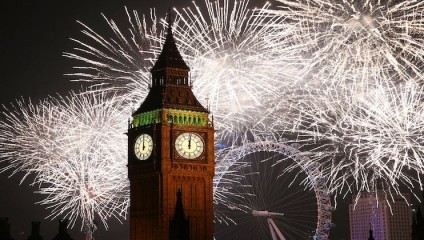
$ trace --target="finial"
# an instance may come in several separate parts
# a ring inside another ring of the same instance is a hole
[[[169,7],[168,10],[168,22],[167,20],[168,26],[168,31],[172,30],[172,22],[173,24],[172,20],[171,11],[171,7]]]

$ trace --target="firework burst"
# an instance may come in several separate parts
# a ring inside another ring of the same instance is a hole
[[[266,10],[267,13],[285,17],[284,21],[274,25],[283,36],[291,35],[288,51],[293,51],[302,56],[301,66],[303,77],[297,86],[278,99],[270,100],[269,118],[264,117],[261,126],[276,131],[284,132],[301,144],[301,149],[313,159],[321,163],[322,171],[327,174],[329,183],[334,192],[350,189],[373,191],[379,181],[399,192],[399,183],[411,186],[414,181],[422,185],[418,175],[423,172],[422,151],[422,99],[421,88],[423,76],[422,68],[424,59],[423,44],[423,22],[424,5],[423,1],[402,1],[346,0],[340,1],[302,0],[279,0],[279,6],[275,9]],[[410,174],[411,168],[418,176],[414,177]],[[279,119],[275,121],[276,114]]]
[[[316,0],[279,0],[278,10],[269,10],[269,12],[286,18],[278,27],[282,34],[286,35],[287,31],[291,32],[292,48],[304,57],[307,79],[310,83],[320,85],[324,83],[337,84],[359,83],[390,80],[400,81],[413,79],[417,76],[422,76],[422,69],[424,57],[423,45],[424,21],[423,17],[424,11],[424,2],[420,1],[372,0],[345,0],[341,1],[333,0],[328,1]]]
[[[203,16],[199,7],[195,5],[193,10],[189,8],[177,12],[176,26],[175,31],[176,39],[180,44],[180,50],[193,69],[191,73],[196,82],[193,89],[198,95],[208,97],[212,112],[240,112],[245,107],[261,105],[264,96],[276,96],[278,92],[278,87],[282,85],[282,79],[287,73],[285,67],[289,64],[287,60],[277,56],[277,50],[270,47],[269,42],[267,28],[263,27],[266,23],[270,24],[279,19],[271,19],[257,10],[250,10],[247,6],[249,1],[234,2],[232,7],[228,1],[217,1],[212,3],[206,0],[206,8],[209,15]],[[269,4],[265,4],[262,10],[268,8]]]
[[[292,60],[294,55],[282,54],[280,45],[271,37],[273,28],[267,28],[267,24],[280,21],[282,17],[271,17],[262,10],[269,8],[269,4],[265,4],[261,9],[252,10],[248,7],[249,1],[238,1],[231,3],[227,0],[213,2],[205,1],[205,10],[194,3],[194,10],[187,8],[180,11],[175,9],[177,14],[174,23],[174,34],[179,50],[191,69],[191,78],[193,82],[193,90],[196,95],[204,97],[199,99],[203,105],[207,105],[215,117],[219,131],[223,135],[241,129],[253,120],[246,112],[253,108],[259,111],[264,99],[270,96],[276,96],[282,88],[290,83],[286,80],[294,77]],[[113,20],[106,19],[114,34],[112,38],[105,38],[96,33],[85,25],[83,32],[94,44],[90,45],[79,40],[73,40],[81,46],[75,49],[74,53],[66,53],[65,56],[79,61],[84,67],[76,67],[78,72],[70,75],[75,80],[87,81],[102,85],[103,91],[107,86],[114,90],[122,91],[128,98],[137,99],[137,104],[145,97],[150,76],[149,69],[159,54],[165,38],[163,30],[158,30],[157,24],[167,27],[167,22],[163,19],[158,22],[153,10],[151,16],[152,27],[148,27],[145,15],[141,19],[135,10],[131,15],[127,10],[130,26],[126,35],[117,26]]]
[[[263,111],[262,107],[265,99],[278,96],[282,88],[291,84],[292,78],[296,76],[294,72],[293,55],[282,54],[282,45],[272,37],[274,29],[266,27],[282,20],[282,18],[277,16],[272,17],[264,12],[271,6],[267,3],[262,8],[252,10],[248,8],[249,1],[236,1],[232,3],[228,0],[211,2],[205,0],[207,15],[203,15],[201,8],[194,3],[194,9],[187,8],[177,12],[175,31],[175,37],[181,53],[188,62],[192,69],[191,74],[194,80],[193,89],[198,96],[205,96],[208,100],[199,99],[209,105],[212,113],[217,117],[218,129],[224,133],[238,130],[244,131],[254,120],[249,112],[253,110],[257,114]]]
[[[350,191],[373,191],[379,182],[397,192],[401,184],[411,187],[416,183],[423,186],[419,175],[424,171],[422,157],[424,152],[423,145],[423,117],[422,88],[415,83],[389,86],[385,85],[377,85],[364,91],[359,91],[355,88],[318,90],[301,90],[302,94],[295,98],[290,98],[293,102],[288,109],[285,104],[280,110],[291,116],[286,118],[281,117],[274,126],[273,130],[294,134],[297,142],[301,144],[302,151],[315,161],[320,162],[323,171],[328,177],[330,185],[334,192],[341,191],[346,188]]]
[[[277,97],[282,87],[287,86],[288,75],[294,76],[292,61],[295,57],[280,53],[281,46],[271,37],[272,29],[265,24],[280,21],[281,17],[270,17],[261,10],[267,9],[270,4],[266,4],[260,9],[252,10],[248,8],[248,1],[237,1],[233,3],[224,0],[213,3],[206,1],[204,10],[194,3],[194,10],[187,8],[177,12],[173,27],[174,36],[180,51],[190,67],[194,93],[207,98],[199,99],[214,115],[218,129],[217,144],[227,145],[248,137],[242,132],[248,129],[261,108],[264,100],[270,96]],[[120,30],[113,20],[105,18],[113,33],[112,37],[102,37],[84,24],[83,33],[92,44],[88,44],[81,40],[74,40],[80,47],[74,49],[73,53],[66,53],[65,56],[79,61],[81,66],[75,68],[77,72],[69,75],[73,80],[86,81],[96,86],[101,85],[102,91],[109,90],[117,92],[127,99],[135,99],[134,104],[139,104],[146,95],[150,76],[149,69],[159,54],[165,38],[163,30],[157,30],[158,23],[167,28],[167,20],[158,21],[152,10],[150,21],[153,25],[149,28],[145,16],[139,17],[138,13],[126,11],[129,19],[129,32]],[[228,162],[218,160],[216,182],[227,181],[221,177],[228,168]],[[231,194],[222,184],[214,190],[216,202],[223,198],[222,204],[226,203],[225,195]]]
[[[35,178],[34,183],[40,187],[38,192],[44,195],[45,199],[40,202],[50,208],[52,218],[63,216],[68,217],[73,227],[77,219],[82,219],[83,226],[93,230],[95,215],[97,220],[103,222],[107,229],[106,220],[112,217],[119,219],[124,218],[128,204],[129,192],[125,165],[126,161],[126,138],[124,134],[127,124],[121,120],[130,112],[121,108],[122,102],[114,95],[86,93],[78,94],[72,93],[67,97],[50,97],[37,104],[27,103],[22,100],[8,110],[0,124],[2,135],[0,141],[2,161],[9,163],[7,169],[13,169],[14,172],[23,171],[27,175],[34,174]]]
[[[369,190],[370,180],[381,178],[396,187],[397,180],[409,184],[414,180],[402,171],[409,167],[418,173],[423,173],[422,152],[422,110],[420,88],[414,84],[405,86],[400,84],[409,81],[422,81],[423,39],[423,13],[424,3],[417,1],[360,1],[278,0],[282,4],[278,10],[271,10],[266,3],[261,9],[249,10],[247,1],[233,2],[222,0],[211,3],[206,0],[204,10],[194,3],[194,7],[175,11],[174,35],[181,53],[190,66],[194,93],[207,99],[199,99],[215,116],[218,130],[217,143],[234,143],[241,131],[243,140],[249,140],[245,133],[254,133],[250,123],[260,121],[254,126],[272,132],[296,133],[295,139],[312,159],[321,163],[320,170],[327,175],[330,183],[336,189],[350,187],[355,183],[360,190]],[[112,37],[103,37],[84,24],[82,33],[91,44],[81,40],[73,40],[79,47],[64,55],[79,62],[73,74],[68,74],[73,80],[89,82],[94,88],[85,95],[72,95],[68,98],[52,98],[36,105],[19,100],[0,125],[2,130],[0,154],[13,170],[36,174],[41,193],[48,195],[43,203],[52,207],[52,218],[63,213],[74,221],[80,216],[91,229],[96,215],[104,223],[111,215],[118,218],[124,214],[127,202],[125,163],[112,162],[126,160],[125,121],[130,114],[123,106],[139,104],[147,94],[150,81],[149,69],[159,54],[164,36],[158,25],[166,26],[166,20],[159,21],[152,10],[149,20],[135,12],[126,11],[129,19],[128,33],[121,31],[113,20],[105,19],[112,32]],[[220,183],[229,168],[228,161],[218,161],[217,174]],[[112,92],[132,102],[125,102],[120,98],[88,97],[101,92]],[[224,202],[229,193],[226,188],[215,188],[215,195]],[[286,90],[294,82],[305,88],[294,93]],[[118,188],[103,185],[108,183],[116,185],[119,178]],[[105,193],[92,191],[96,188],[103,189]],[[116,169],[117,175],[111,174],[111,168]],[[227,181],[237,180],[237,176]]]

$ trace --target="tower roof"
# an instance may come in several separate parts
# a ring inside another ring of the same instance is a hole
[[[151,70],[151,72],[159,70],[166,68],[175,68],[187,70],[191,70],[189,68],[183,59],[177,48],[173,35],[172,28],[171,12],[169,10],[168,17],[168,23],[167,34],[166,39],[161,52],[155,64]]]
[[[193,94],[188,72],[190,70],[179,52],[174,39],[172,31],[172,23],[170,13],[168,15],[168,31],[164,45],[158,59],[151,70],[152,76],[152,86],[144,101],[140,106],[137,111],[133,113],[133,116],[142,113],[154,110],[167,108],[209,113],[207,109],[203,107],[194,94]]]

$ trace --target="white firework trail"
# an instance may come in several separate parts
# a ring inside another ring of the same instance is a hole
[[[83,154],[79,153],[73,153],[74,159],[67,159],[50,166],[39,174],[35,182],[40,186],[37,193],[42,194],[45,198],[39,202],[51,211],[50,218],[63,217],[71,220],[70,224],[73,226],[77,220],[81,220],[84,231],[91,237],[94,232],[97,228],[97,224],[101,222],[107,230],[108,226],[107,221],[113,217],[120,221],[126,218],[129,201],[129,188],[126,180],[126,168],[122,161],[107,161],[104,159],[96,159],[103,157],[104,153],[97,152]]]
[[[252,10],[248,8],[249,1],[232,1],[225,0],[212,3],[205,1],[203,10],[194,3],[194,10],[187,8],[176,12],[173,28],[174,36],[179,50],[190,67],[194,93],[198,96],[200,101],[209,108],[214,116],[218,132],[216,144],[228,145],[246,137],[242,132],[248,130],[256,115],[260,114],[263,101],[269,97],[277,97],[282,88],[290,84],[287,76],[294,77],[292,61],[296,57],[281,54],[281,47],[272,36],[272,29],[266,24],[280,21],[282,17],[270,17],[262,11],[270,6],[267,2],[261,9]],[[139,104],[145,96],[150,78],[149,68],[159,54],[165,38],[163,30],[158,30],[157,25],[161,24],[165,29],[168,23],[163,18],[159,24],[153,10],[151,14],[152,27],[148,27],[145,15],[141,19],[136,11],[130,13],[126,10],[129,20],[128,31],[121,31],[113,20],[106,19],[114,34],[110,37],[103,37],[85,25],[83,32],[93,44],[88,44],[81,40],[74,40],[80,47],[76,48],[73,53],[65,53],[65,56],[79,61],[83,67],[77,67],[75,74],[68,74],[75,80],[88,81],[95,86],[102,85],[102,91],[109,90],[116,91],[127,99],[137,99],[135,104]],[[226,161],[217,160],[217,174],[216,182],[221,182],[223,174],[228,167]],[[221,194],[230,194],[227,188],[215,186],[215,198],[226,204]]]
[[[284,16],[285,20],[275,25],[284,37],[291,33],[292,47],[288,49],[297,53],[303,57],[302,68],[303,79],[290,95],[283,98],[290,104],[270,100],[270,105],[279,107],[279,121],[269,120],[265,121],[273,130],[284,129],[303,145],[305,151],[312,150],[314,157],[322,163],[322,171],[327,173],[331,187],[337,192],[342,189],[371,191],[378,182],[384,182],[399,192],[399,184],[411,185],[414,181],[422,185],[419,175],[423,173],[422,150],[422,96],[420,86],[423,80],[424,52],[422,47],[424,42],[424,1],[360,0],[325,1],[319,0],[278,0],[277,9],[265,10],[270,15]],[[269,116],[275,116],[276,112],[272,109]],[[411,176],[410,171],[414,172],[417,176]]]
[[[193,8],[185,8],[181,10],[175,10],[177,14],[174,26],[174,36],[180,52],[191,68],[191,77],[193,81],[193,92],[198,96],[206,97],[206,99],[199,99],[203,104],[208,106],[214,116],[217,129],[216,142],[230,145],[230,149],[225,149],[217,154],[216,174],[214,184],[214,196],[215,206],[223,205],[231,209],[239,207],[232,201],[244,197],[234,192],[234,188],[242,178],[234,171],[229,172],[229,165],[234,169],[244,168],[247,164],[243,162],[237,162],[233,159],[226,159],[225,151],[231,151],[231,145],[238,145],[249,139],[250,129],[260,114],[265,111],[263,103],[270,98],[277,98],[284,88],[294,81],[290,80],[295,77],[295,64],[298,60],[295,56],[284,54],[282,42],[273,37],[273,29],[267,26],[280,21],[282,17],[271,17],[263,11],[271,6],[267,2],[262,8],[253,10],[248,7],[250,1],[204,1],[205,9],[193,2]],[[215,211],[215,221],[229,224],[234,221],[219,211]],[[160,48],[156,48],[156,53],[160,53]],[[157,40],[163,42],[163,37]]]
[[[241,129],[254,120],[245,112],[253,108],[260,112],[264,98],[278,95],[282,88],[292,83],[287,80],[295,77],[294,70],[295,55],[282,54],[282,45],[273,36],[273,29],[266,25],[281,21],[282,17],[271,17],[263,11],[271,6],[268,2],[260,9],[251,10],[248,6],[250,1],[235,1],[221,0],[213,3],[205,0],[203,9],[194,3],[194,8],[174,9],[176,14],[173,26],[174,36],[181,54],[190,67],[194,93],[198,96],[203,105],[208,106],[215,118],[220,134],[225,135]],[[102,85],[102,90],[109,88],[116,91],[122,91],[128,98],[137,99],[137,105],[146,96],[150,82],[149,70],[159,54],[167,32],[157,28],[161,23],[164,29],[168,26],[165,19],[158,20],[152,9],[149,22],[144,15],[140,18],[136,10],[131,13],[126,10],[129,20],[128,31],[121,31],[113,20],[105,18],[113,33],[112,37],[102,37],[84,24],[83,33],[93,45],[79,40],[73,40],[80,46],[71,53],[65,53],[65,56],[81,62],[81,67],[76,67],[76,73],[69,74],[73,80],[87,81],[97,85]],[[151,27],[146,23],[151,22]]]
[[[404,185],[412,189],[415,184],[423,185],[420,176],[424,171],[424,164],[423,159],[424,147],[423,128],[424,130],[423,88],[415,83],[406,83],[399,85],[376,85],[363,91],[359,91],[355,88],[318,90],[303,90],[295,93],[303,93],[296,98],[294,96],[289,109],[284,105],[280,110],[291,117],[285,118],[281,117],[278,123],[274,123],[273,130],[295,135],[297,142],[301,144],[304,154],[308,154],[311,159],[320,163],[322,170],[328,177],[329,184],[335,193],[346,191],[373,191],[381,183],[384,188],[389,188],[398,193],[400,186]]]
[[[268,10],[267,13],[282,16],[286,19],[277,26],[284,37],[291,31],[292,49],[304,57],[305,80],[313,85],[330,84],[360,84],[369,82],[394,80],[398,81],[408,81],[422,76],[424,53],[423,44],[424,46],[424,2],[419,0],[404,1],[394,0],[278,0],[277,9]]]
[[[208,97],[199,101],[209,106],[216,119],[219,132],[217,143],[228,143],[228,138],[237,138],[237,131],[249,130],[251,122],[264,115],[271,113],[273,117],[271,121],[258,123],[275,132],[287,130],[284,126],[291,126],[291,132],[301,134],[294,139],[301,139],[307,147],[325,140],[324,145],[310,151],[321,159],[334,159],[335,164],[328,166],[324,162],[322,167],[336,187],[349,186],[347,178],[358,176],[359,189],[367,188],[366,178],[361,169],[369,165],[376,170],[376,176],[386,176],[390,183],[399,178],[408,183],[412,181],[401,171],[406,167],[411,167],[418,172],[423,170],[416,157],[410,157],[409,151],[397,151],[402,156],[408,156],[407,160],[387,166],[394,171],[389,174],[384,162],[390,148],[389,133],[400,136],[389,122],[383,123],[372,106],[378,105],[378,101],[371,99],[362,102],[336,94],[339,89],[366,89],[370,81],[383,82],[387,79],[395,79],[399,82],[414,79],[422,80],[421,70],[423,57],[422,42],[422,22],[423,3],[416,1],[356,1],[280,0],[282,7],[277,10],[271,10],[268,3],[258,10],[249,10],[247,1],[233,2],[224,0],[213,3],[205,1],[207,14],[202,14],[202,9],[194,3],[194,10],[187,8],[177,12],[174,27],[174,35],[181,52],[191,69],[195,95]],[[102,86],[101,91],[94,88],[92,92],[114,91],[134,104],[139,104],[147,93],[150,77],[149,69],[159,53],[164,38],[163,31],[158,30],[156,15],[151,11],[151,26],[135,12],[127,12],[130,27],[125,35],[112,20],[105,18],[113,33],[111,37],[103,37],[84,24],[83,34],[92,45],[82,40],[73,40],[80,46],[72,52],[63,54],[81,63],[70,76],[73,80],[86,81],[95,87]],[[7,142],[12,138],[2,139],[6,147],[2,153],[15,171],[34,172],[47,182],[51,179],[43,174],[55,170],[47,167],[46,161],[55,162],[59,159],[87,159],[76,150],[82,149],[78,141],[72,141],[78,136],[70,127],[80,126],[66,117],[78,112],[61,109],[65,101],[58,101],[53,104],[46,102],[39,105],[31,105],[20,114],[11,113],[2,125],[8,135],[25,136],[15,142]],[[291,84],[303,82],[294,71],[298,68],[302,70],[303,79],[311,86],[320,86],[327,95],[325,100],[311,93],[321,90],[306,91],[299,95],[286,94],[286,90]],[[372,158],[362,158],[363,151],[355,157],[349,149],[361,149],[364,139],[387,150],[371,154]],[[396,88],[384,90],[392,108],[402,110],[405,105],[395,97],[401,90]],[[420,156],[419,148],[401,140],[410,139],[418,130],[413,134],[397,138],[401,143],[396,150],[411,149]],[[389,132],[371,141],[368,134],[382,126]],[[328,146],[331,153],[345,153],[349,158],[339,161],[330,154],[327,158],[319,157],[326,153]],[[115,144],[108,142],[102,146],[106,152],[114,148],[125,149],[125,143]],[[271,102],[270,106],[284,105],[283,109],[295,111],[280,114],[277,108],[266,109],[263,102]],[[127,120],[128,113],[117,117],[108,126],[119,126]],[[76,165],[72,167],[81,177],[91,165]],[[22,126],[24,121],[35,135],[28,136],[16,126]],[[332,125],[343,127],[339,139],[331,134]],[[10,158],[16,154],[24,159],[34,159],[34,165]],[[419,121],[410,117],[404,121],[413,121],[403,126],[419,126]],[[364,110],[370,117],[366,126],[361,125]],[[83,113],[77,115],[88,117],[91,110],[87,107]],[[39,151],[19,153],[20,149],[38,149]],[[417,108],[407,108],[407,113],[415,111],[420,114]],[[118,101],[115,110],[125,105]],[[57,139],[51,136],[57,133],[63,134]],[[54,212],[61,212],[62,207],[57,207]],[[92,119],[92,124],[103,119]],[[91,149],[101,155],[101,150]],[[409,99],[421,99],[415,95]],[[282,99],[288,99],[287,103],[281,103]],[[292,105],[298,99],[303,100]],[[217,176],[222,176],[218,169]],[[91,128],[97,126],[86,124]],[[91,156],[95,159],[106,159]],[[397,160],[386,160],[393,163]],[[70,136],[65,133],[71,131]]]
[[[0,138],[1,161],[6,162],[7,166],[3,171],[13,169],[13,173],[18,171],[35,175],[34,184],[39,186],[39,192],[45,197],[40,203],[46,205],[51,211],[50,218],[69,217],[72,227],[78,219],[82,221],[82,227],[93,230],[95,218],[107,227],[106,221],[113,216],[119,220],[125,218],[129,195],[128,181],[126,175],[126,122],[121,120],[128,115],[128,110],[122,108],[122,100],[113,95],[93,93],[70,93],[69,97],[50,97],[36,104],[22,100],[5,111],[0,124],[0,128],[3,134]]]
[[[93,87],[92,91],[109,91],[116,92],[122,96],[125,95],[127,99],[133,101],[132,105],[139,105],[142,100],[148,93],[150,81],[150,69],[155,61],[156,57],[150,50],[153,44],[157,44],[149,39],[154,36],[158,35],[156,15],[154,9],[150,12],[150,23],[143,14],[141,19],[136,11],[130,12],[125,8],[128,19],[129,28],[127,32],[123,32],[113,20],[101,14],[112,32],[111,36],[106,37],[99,34],[83,23],[78,21],[84,29],[81,32],[85,41],[76,39],[70,39],[77,45],[72,52],[65,52],[63,55],[68,58],[76,60],[79,64],[73,68],[75,72],[66,74],[72,81],[77,81],[86,82]]]
[[[193,90],[197,96],[205,97],[209,100],[200,99],[203,103],[208,105],[217,120],[217,128],[223,135],[237,131],[245,131],[254,120],[251,111],[260,114],[263,110],[263,101],[271,97],[277,97],[283,89],[291,84],[296,76],[294,63],[298,61],[295,55],[284,54],[283,49],[284,45],[273,37],[275,29],[267,27],[283,20],[281,16],[270,16],[264,12],[271,6],[268,2],[258,9],[248,9],[249,1],[204,1],[205,8],[201,8],[193,2],[194,7],[181,10],[176,10],[177,14],[174,34],[181,53],[191,68],[191,75],[194,80]],[[208,14],[202,14],[205,10]]]

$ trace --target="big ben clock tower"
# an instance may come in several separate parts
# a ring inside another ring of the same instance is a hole
[[[214,155],[214,127],[209,118],[209,112],[199,102],[193,94],[189,74],[189,68],[181,57],[173,37],[171,21],[169,17],[168,33],[161,53],[151,71],[152,81],[150,90],[146,98],[139,108],[132,114],[133,120],[129,125],[128,134],[128,174],[130,182],[131,197],[130,212],[130,240],[136,240],[213,240],[213,180],[215,168]],[[178,234],[183,228],[187,233]],[[180,223],[175,224],[176,219],[182,219]]]

